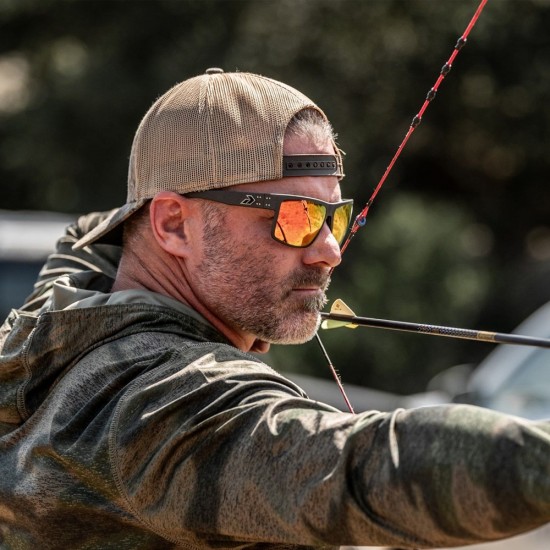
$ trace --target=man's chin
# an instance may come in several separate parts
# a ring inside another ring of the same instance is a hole
[[[263,340],[272,344],[285,345],[294,345],[306,343],[314,337],[321,323],[321,318],[318,310],[313,312],[301,313],[300,319],[286,320],[290,325],[285,327],[284,333],[263,338]]]

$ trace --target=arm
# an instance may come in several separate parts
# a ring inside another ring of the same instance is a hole
[[[110,277],[115,278],[121,251],[121,247],[106,245],[92,245],[76,251],[72,250],[72,245],[84,235],[90,231],[106,218],[109,212],[87,214],[80,217],[77,222],[67,227],[65,234],[58,240],[55,250],[47,259],[39,274],[32,293],[27,298],[21,310],[31,312],[40,309],[51,295],[52,287],[55,280],[61,276],[88,270],[101,272]]]
[[[462,405],[433,407],[388,413],[370,412],[355,416],[336,412],[329,407],[301,398],[282,378],[249,362],[223,362],[211,353],[183,368],[173,365],[130,394],[119,407],[111,456],[116,456],[116,476],[130,508],[148,527],[172,541],[212,545],[247,541],[305,545],[390,545],[408,548],[454,546],[504,538],[538,526],[550,520],[550,424],[532,423],[480,408]]]

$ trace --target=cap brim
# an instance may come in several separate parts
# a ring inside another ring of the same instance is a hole
[[[98,225],[91,231],[85,235],[72,246],[73,250],[77,250],[94,243],[101,244],[122,245],[122,235],[123,223],[143,206],[149,199],[141,199],[138,201],[128,203],[113,211],[111,215]]]

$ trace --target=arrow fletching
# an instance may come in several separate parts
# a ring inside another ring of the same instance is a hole
[[[330,312],[332,314],[347,315],[354,318],[355,314],[341,299],[336,299],[332,305]],[[324,329],[331,329],[344,327],[354,329],[358,327],[358,324],[349,323],[340,320],[326,319],[322,321],[321,328]]]

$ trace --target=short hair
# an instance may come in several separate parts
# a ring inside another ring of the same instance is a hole
[[[331,124],[318,110],[310,108],[299,110],[290,121],[286,129],[285,138],[286,139],[292,136],[305,138],[309,138],[314,142],[324,142],[328,140],[332,141],[336,145],[336,135]]]

